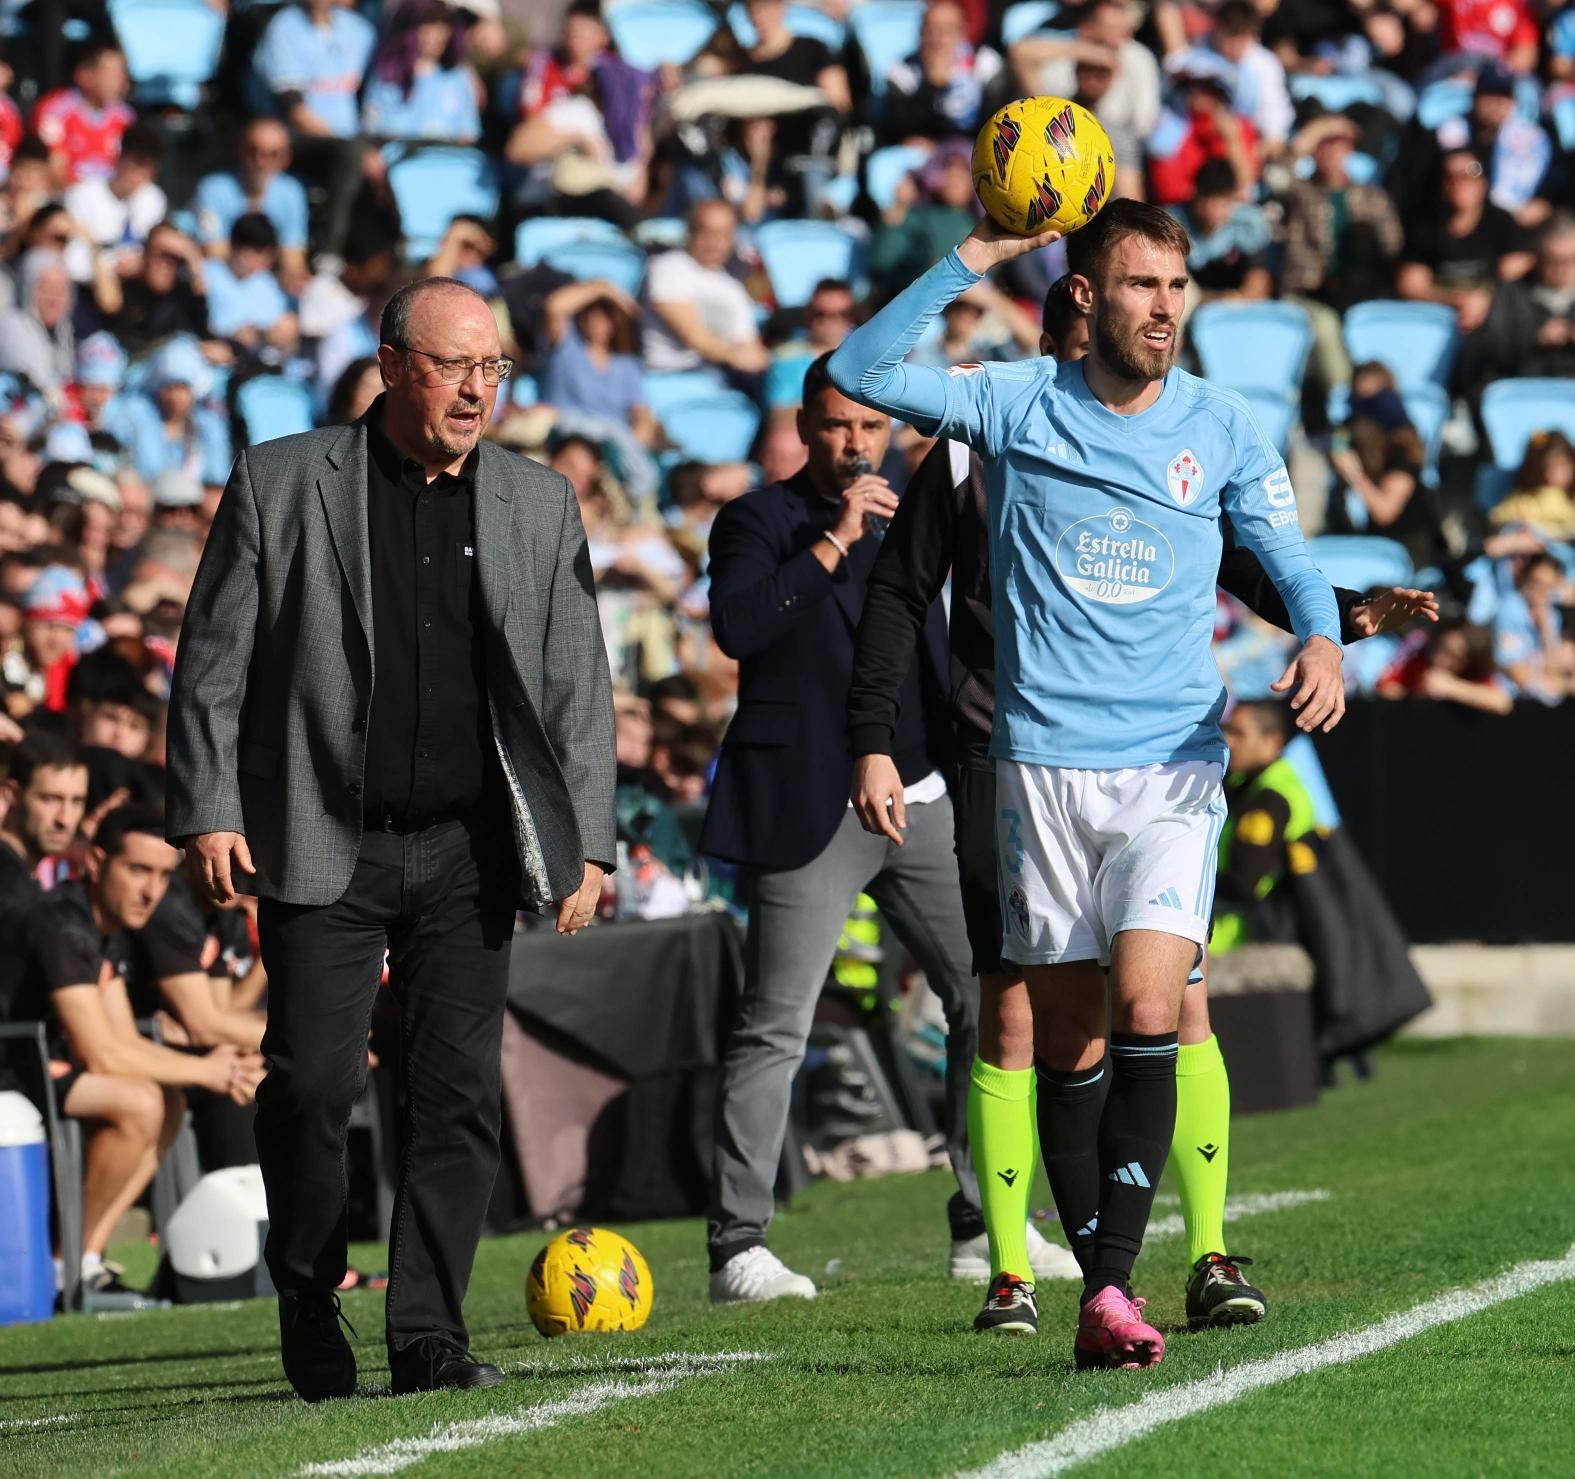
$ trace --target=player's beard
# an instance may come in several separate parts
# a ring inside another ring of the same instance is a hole
[[[1163,379],[1173,365],[1179,348],[1179,329],[1171,324],[1171,342],[1161,351],[1143,343],[1143,335],[1150,325],[1146,320],[1125,332],[1119,331],[1102,318],[1095,315],[1092,327],[1094,344],[1103,365],[1113,374],[1126,381],[1143,382]]]

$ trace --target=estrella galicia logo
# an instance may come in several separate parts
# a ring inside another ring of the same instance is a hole
[[[1020,124],[1015,118],[1003,117],[997,125],[992,144],[995,168],[998,176],[1004,181],[1008,162],[1020,138]]]
[[[1129,509],[1120,507],[1073,522],[1062,534],[1057,545],[1057,568],[1068,587],[1084,597],[1105,604],[1125,605],[1146,602],[1161,593],[1172,581],[1175,568],[1174,549],[1167,537],[1157,528],[1137,518]]]
[[[1015,886],[1009,897],[1008,903],[1021,935],[1028,936],[1030,925],[1029,914],[1026,896],[1021,886]]]

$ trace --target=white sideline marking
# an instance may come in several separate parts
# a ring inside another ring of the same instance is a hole
[[[1326,1189],[1311,1189],[1248,1194],[1227,1199],[1224,1208],[1224,1219],[1227,1224],[1235,1220],[1330,1200],[1332,1194]],[[1184,1218],[1178,1213],[1151,1220],[1145,1234],[1145,1242],[1181,1236],[1185,1231]]]
[[[298,1472],[303,1476],[357,1476],[394,1474],[438,1453],[451,1453],[482,1446],[499,1439],[553,1427],[569,1419],[589,1415],[617,1402],[663,1393],[694,1377],[715,1374],[742,1363],[766,1359],[763,1352],[736,1352],[712,1354],[674,1354],[645,1358],[615,1359],[602,1368],[629,1370],[631,1377],[592,1381],[559,1398],[476,1419],[443,1424],[424,1437],[398,1439],[365,1450],[349,1459],[308,1464]],[[553,1370],[580,1365],[576,1362],[527,1362],[514,1369],[535,1368]]]
[[[1496,1278],[1443,1294],[1371,1326],[1311,1345],[1292,1349],[1156,1393],[1128,1405],[1101,1408],[1051,1437],[1006,1452],[982,1468],[959,1475],[956,1479],[1045,1479],[1115,1450],[1163,1426],[1238,1400],[1253,1392],[1331,1366],[1347,1364],[1442,1325],[1455,1322],[1548,1285],[1575,1280],[1575,1249],[1574,1245],[1561,1259],[1520,1263]]]
[[[49,1425],[72,1422],[73,1418],[69,1413],[31,1418],[0,1420],[0,1432],[17,1431],[37,1428]]]

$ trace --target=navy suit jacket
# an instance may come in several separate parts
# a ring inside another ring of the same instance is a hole
[[[806,471],[785,482],[759,489],[725,506],[715,522],[710,539],[710,602],[713,631],[722,650],[739,661],[739,705],[722,745],[701,840],[704,853],[761,868],[790,869],[808,864],[827,847],[847,809],[852,769],[847,710],[856,634],[879,541],[866,535],[829,574],[811,549],[839,515],[838,507],[816,493]],[[950,759],[950,730],[945,707],[946,628],[938,601],[929,609],[920,650],[920,681],[930,753],[944,766]]]

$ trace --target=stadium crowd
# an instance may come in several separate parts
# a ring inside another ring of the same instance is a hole
[[[642,913],[679,912],[696,897],[694,822],[737,691],[737,668],[708,623],[706,552],[711,521],[726,502],[804,465],[796,418],[805,369],[878,303],[944,254],[973,223],[972,137],[996,106],[1029,92],[1072,96],[1100,117],[1117,150],[1117,191],[1169,206],[1191,231],[1194,312],[1210,311],[1240,362],[1256,359],[1257,324],[1290,325],[1291,351],[1241,384],[1291,461],[1306,525],[1337,583],[1432,585],[1445,595],[1446,620],[1422,634],[1374,640],[1348,673],[1358,692],[1503,710],[1575,694],[1575,649],[1564,628],[1575,590],[1575,8],[1526,0],[1084,0],[865,0],[861,3],[498,0],[189,4],[217,38],[205,68],[151,40],[127,2],[115,30],[100,0],[38,0],[0,19],[0,768],[5,773],[2,910],[75,877],[95,918],[142,932],[132,900],[107,917],[98,899],[111,860],[136,856],[153,824],[122,816],[95,860],[88,847],[116,810],[159,806],[166,700],[185,602],[236,449],[305,426],[354,421],[378,394],[377,323],[390,294],[414,276],[452,275],[489,298],[514,366],[490,434],[568,478],[585,520],[618,697],[619,818]],[[165,988],[133,1004],[208,1057],[136,1062],[166,1095],[120,1108],[133,1161],[165,1138],[181,1090],[244,1102],[256,1080],[262,985],[245,912],[193,920],[188,909],[164,928],[145,974]],[[915,355],[934,365],[1037,354],[1044,293],[1065,269],[1053,244],[961,298]],[[1222,595],[1219,650],[1233,689],[1250,698],[1283,666],[1283,641]],[[929,445],[903,428],[882,471],[898,489]],[[1232,383],[1201,332],[1191,364]],[[1501,386],[1528,386],[1506,421]],[[1387,339],[1357,331],[1377,308]],[[79,790],[40,782],[86,770]]]

